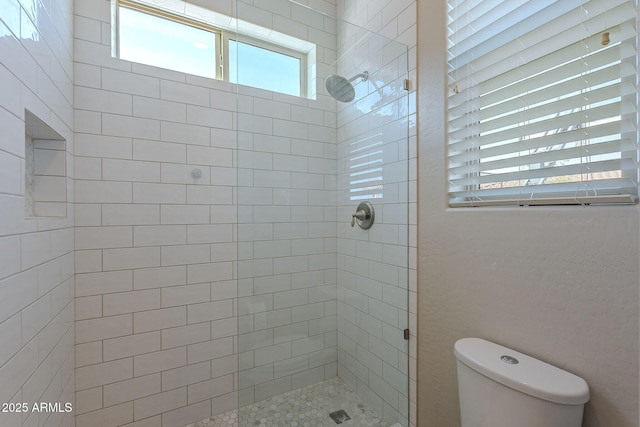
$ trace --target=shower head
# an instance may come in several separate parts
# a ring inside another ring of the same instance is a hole
[[[328,76],[325,83],[326,88],[332,97],[341,102],[351,102],[355,96],[355,91],[351,82],[360,77],[362,82],[368,80],[368,71],[363,71],[365,72],[356,75],[348,80],[341,76],[333,74]]]

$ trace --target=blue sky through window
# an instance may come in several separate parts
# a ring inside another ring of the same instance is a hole
[[[131,61],[206,77],[216,78],[216,34],[208,31],[128,8],[119,7],[119,54],[120,58]]]
[[[229,40],[229,81],[231,82],[287,94],[295,96],[301,96],[300,58],[294,57],[246,43]]]

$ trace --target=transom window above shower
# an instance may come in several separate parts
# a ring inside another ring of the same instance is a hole
[[[181,0],[112,0],[112,55],[121,59],[209,78],[216,79],[300,97],[315,99],[315,62],[316,48],[315,44],[252,23],[228,16],[218,11],[203,8]]]

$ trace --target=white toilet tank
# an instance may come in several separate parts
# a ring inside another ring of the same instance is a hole
[[[521,353],[479,338],[464,338],[455,342],[454,351],[457,361],[457,369],[462,427],[581,427],[584,405],[589,399],[588,385],[582,378]]]

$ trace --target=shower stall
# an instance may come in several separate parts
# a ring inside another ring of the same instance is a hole
[[[75,0],[75,127],[73,148],[75,200],[75,418],[77,427],[292,426],[372,425],[409,427],[409,132],[408,51],[405,45],[337,18],[336,1],[230,0],[211,2],[175,0],[114,0],[110,1]],[[154,19],[170,19],[174,29],[144,39],[161,50],[153,56],[146,47],[124,53],[116,26],[119,7],[130,9],[128,15],[151,14]],[[194,22],[200,38],[174,50],[188,59],[217,45],[229,60],[221,65],[208,56],[215,69],[187,72],[188,61],[165,61],[178,27]],[[142,55],[162,63],[143,62]]]

